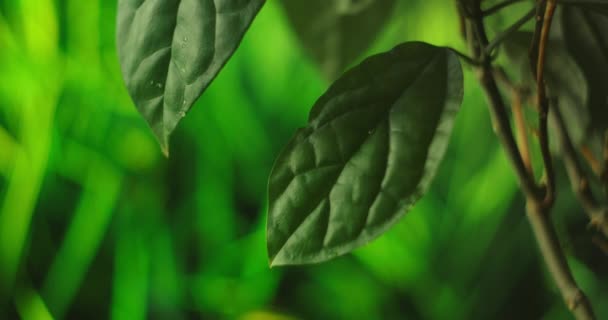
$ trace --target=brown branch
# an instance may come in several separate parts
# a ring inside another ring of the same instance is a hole
[[[540,38],[543,24],[546,2],[546,0],[541,0],[537,2],[536,13],[535,19],[536,19],[535,29],[533,34],[533,38],[529,50],[529,56],[530,66],[535,79],[537,74],[537,65],[538,59]]]
[[[517,174],[520,185],[527,199],[527,214],[542,255],[548,267],[549,271],[556,283],[562,296],[568,307],[577,319],[595,319],[590,303],[577,285],[573,277],[551,221],[549,212],[551,207],[545,201],[544,195],[540,194],[532,176],[528,172],[514,138],[505,104],[498,88],[493,72],[492,63],[483,49],[488,46],[488,38],[486,33],[480,6],[480,0],[475,0],[472,15],[467,17],[467,23],[468,35],[474,35],[468,38],[469,46],[474,58],[484,62],[476,68],[479,80],[488,99],[488,105],[493,121],[494,129],[502,144]]]
[[[473,36],[469,38],[469,46],[476,59],[484,62],[477,70],[479,81],[483,88],[489,103],[489,108],[492,118],[493,128],[505,149],[510,161],[516,172],[520,186],[526,195],[531,195],[536,198],[541,194],[533,179],[529,174],[519,150],[512,131],[508,113],[494,77],[491,61],[482,48],[486,48],[489,42],[482,19],[479,14],[477,18],[471,19],[469,25],[470,32]]]
[[[536,198],[540,193],[538,188],[535,184],[533,179],[529,174],[514,138],[509,119],[505,106],[495,81],[487,69],[482,69],[479,74],[480,82],[487,96],[493,121],[493,127],[495,132],[499,138],[517,174],[523,192],[528,195],[533,194]]]
[[[549,0],[546,2],[544,18],[536,24],[541,24],[541,29],[538,47],[538,58],[536,66],[537,100],[537,105],[539,109],[539,139],[542,156],[545,168],[544,174],[546,181],[546,192],[544,201],[544,205],[550,207],[554,201],[555,195],[555,177],[552,158],[550,150],[548,134],[548,124],[549,102],[547,97],[544,76],[547,44],[551,27],[553,17],[556,5],[555,0]]]
[[[525,165],[529,175],[533,177],[534,175],[531,160],[530,150],[528,137],[526,124],[522,109],[522,94],[520,88],[514,88],[512,91],[512,108],[514,116],[518,141],[520,148],[524,164]]]
[[[581,154],[585,159],[595,174],[599,177],[601,177],[603,171],[602,166],[600,162],[596,157],[588,146],[584,145],[582,146],[581,147]]]
[[[527,214],[540,250],[550,272],[568,308],[577,319],[595,319],[591,304],[583,292],[577,285],[573,277],[562,249],[560,246],[555,229],[548,217],[550,216],[547,208],[543,205],[534,201],[528,201]]]
[[[533,177],[534,175],[531,160],[530,149],[526,124],[523,112],[523,100],[524,96],[522,87],[517,85],[511,80],[503,69],[499,67],[495,67],[494,73],[497,80],[506,87],[511,93],[511,108],[513,112],[515,123],[515,128],[518,144],[520,149],[523,162],[528,172],[529,176]]]

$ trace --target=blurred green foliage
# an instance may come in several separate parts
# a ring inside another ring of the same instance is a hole
[[[120,76],[114,41],[116,0],[2,0],[0,10],[0,319],[15,319],[283,319],[568,319],[569,315],[545,272],[523,213],[523,202],[509,166],[493,135],[483,97],[471,73],[467,72],[465,100],[446,159],[429,194],[392,231],[355,253],[322,265],[269,269],[265,246],[265,212],[266,180],[276,154],[298,126],[304,125],[309,108],[328,85],[301,49],[278,3],[268,1],[236,54],[173,135],[171,158],[164,158],[144,120],[140,118],[127,95]],[[454,9],[441,0],[400,1],[387,28],[369,52],[385,51],[402,40],[419,40],[462,48]],[[577,279],[594,303],[600,319],[608,316],[606,269],[589,267],[584,259],[570,258]],[[558,229],[568,230],[568,222],[582,215],[570,197],[558,203]]]

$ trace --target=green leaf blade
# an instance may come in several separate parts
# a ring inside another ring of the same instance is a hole
[[[578,112],[587,114],[587,122],[584,128],[584,144],[592,150],[600,158],[602,154],[604,136],[608,129],[608,92],[605,87],[608,80],[608,15],[573,7],[562,11],[560,18],[563,30],[563,37],[567,50],[580,67],[588,86],[588,101],[584,108],[579,108]]]
[[[597,12],[606,15],[608,14],[608,0],[558,0],[558,4],[565,6],[566,11],[572,8],[581,8],[587,10],[591,12]]]
[[[346,253],[374,239],[395,223],[426,191],[446,149],[454,119],[462,100],[462,71],[457,57],[446,49],[415,42],[401,45],[389,52],[368,58],[362,64],[347,72],[318,100],[311,112],[308,127],[299,130],[277,159],[269,181],[270,204],[267,231],[268,250],[272,265],[299,264],[321,262]]]
[[[127,88],[138,110],[150,125],[164,152],[168,154],[168,140],[171,133],[186,113],[218,74],[237,48],[246,31],[265,1],[258,0],[119,0],[117,28],[117,44],[122,73]]]

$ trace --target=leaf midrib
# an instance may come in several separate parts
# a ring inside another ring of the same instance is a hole
[[[359,152],[370,136],[366,135],[363,140],[344,163],[335,164],[336,166],[340,165],[341,169],[334,180],[330,185],[332,186],[325,194],[330,194],[337,180],[342,174],[346,166],[351,160],[353,156]],[[409,89],[422,77],[415,77],[406,87],[401,95],[398,96],[384,114],[380,117],[378,123],[374,127],[377,131],[378,124],[390,118],[390,111],[398,100],[409,92]],[[283,250],[285,246],[297,231],[299,230],[310,214],[306,214],[276,252],[272,258],[271,256],[271,263]],[[333,118],[303,137],[301,142],[305,140],[310,143],[309,139],[315,131],[320,129],[328,125],[336,120],[349,114],[353,110],[350,110]],[[421,64],[420,71],[416,73],[420,75],[424,75],[440,54],[438,52],[433,55],[423,64]],[[322,201],[327,199],[327,195],[326,195],[319,198],[319,200],[315,202],[314,208],[317,208]],[[325,228],[324,240],[323,243],[322,248],[326,248],[325,244],[328,228]],[[374,77],[370,77],[373,85],[377,85]],[[389,165],[385,165],[385,172],[381,181],[383,181],[386,175],[386,168]],[[289,183],[291,184],[298,175],[294,175]],[[287,188],[276,198],[281,198],[284,194]],[[328,214],[331,214],[331,204],[329,201],[328,205],[330,210]],[[365,224],[360,233],[366,228],[367,224]],[[382,187],[382,182],[380,184],[380,190]],[[375,200],[371,202],[370,207],[372,205]],[[367,211],[369,215],[369,207]],[[377,198],[378,191],[376,195]]]

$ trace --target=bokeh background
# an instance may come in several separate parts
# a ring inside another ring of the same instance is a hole
[[[305,123],[309,109],[328,84],[297,42],[277,0],[268,1],[234,57],[180,125],[171,140],[171,157],[165,159],[144,120],[138,115],[121,81],[114,40],[116,5],[115,0],[1,0],[0,5],[0,319],[355,319],[569,319],[569,314],[544,268],[524,215],[524,203],[509,165],[493,134],[482,95],[471,72],[467,71],[465,98],[448,153],[430,193],[388,233],[350,255],[319,265],[269,269],[265,247],[266,182],[275,156],[297,128]],[[562,183],[555,219],[577,279],[592,300],[600,319],[608,318],[607,258],[594,246],[579,208]],[[442,0],[400,1],[387,27],[368,52],[381,52],[404,40],[419,40],[462,48],[453,3]],[[510,16],[493,19],[494,26],[513,20]]]

